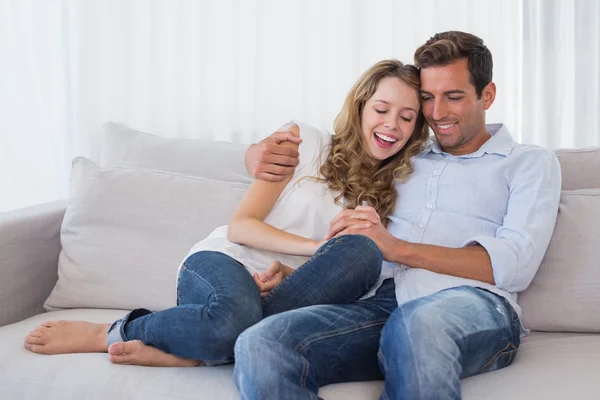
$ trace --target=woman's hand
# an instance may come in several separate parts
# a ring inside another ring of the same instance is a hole
[[[380,217],[373,207],[365,206],[358,206],[354,209],[346,209],[342,211],[331,221],[328,232],[325,238],[326,240],[341,234],[348,234],[349,228],[357,230],[360,235],[360,229],[367,229],[379,224],[380,222]]]
[[[290,273],[294,270],[278,261],[274,261],[267,270],[259,275],[258,273],[254,273],[253,277],[256,284],[261,294],[261,296],[265,296]]]

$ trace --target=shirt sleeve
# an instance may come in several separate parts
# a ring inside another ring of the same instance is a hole
[[[543,149],[530,153],[513,178],[514,183],[510,183],[510,195],[507,206],[507,211],[502,225],[497,230],[494,237],[488,236],[479,236],[471,238],[463,243],[463,247],[475,244],[479,244],[486,249],[490,257],[496,286],[511,293],[520,292],[528,287],[536,273],[547,249],[555,226],[560,198],[561,182],[561,172],[558,160],[554,153],[548,150]]]

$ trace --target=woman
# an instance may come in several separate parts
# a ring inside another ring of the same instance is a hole
[[[411,157],[421,151],[429,134],[420,110],[418,69],[395,60],[385,60],[376,64],[363,74],[350,91],[334,125],[336,135],[332,136],[298,122],[289,123],[283,127],[302,139],[299,164],[292,178],[280,183],[254,181],[246,193],[228,226],[219,228],[192,249],[178,271],[177,306],[160,312],[136,309],[110,326],[76,321],[50,321],[39,326],[25,338],[25,347],[34,352],[48,354],[73,352],[108,351],[113,363],[161,366],[189,366],[221,364],[232,361],[235,340],[242,331],[269,315],[309,305],[345,303],[363,296],[379,277],[383,259],[380,251],[371,240],[363,236],[343,236],[324,241],[330,222],[343,208],[355,208],[363,205],[374,206],[384,225],[396,202],[395,179],[404,180],[412,172]],[[275,260],[278,274],[266,284],[259,276]]]

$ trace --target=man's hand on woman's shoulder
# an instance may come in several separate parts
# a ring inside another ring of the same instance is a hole
[[[256,144],[251,145],[245,153],[245,164],[248,171],[254,178],[272,182],[281,182],[293,175],[295,167],[298,165],[298,151],[283,144],[288,141],[299,145],[303,139],[296,136],[293,132],[287,131],[276,132]]]

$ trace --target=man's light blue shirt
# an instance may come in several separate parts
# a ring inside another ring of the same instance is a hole
[[[396,184],[399,196],[388,226],[389,232],[395,237],[410,242],[457,248],[478,244],[486,248],[491,260],[496,285],[473,280],[435,273],[427,270],[389,263],[385,263],[383,277],[394,275],[398,305],[446,289],[463,285],[480,287],[505,297],[521,316],[521,310],[517,303],[517,293],[528,287],[537,271],[553,232],[558,209],[561,185],[561,174],[559,162],[552,151],[537,146],[516,144],[502,124],[494,124],[486,126],[492,136],[477,152],[468,155],[456,156],[443,152],[437,142],[413,159],[414,171],[407,183]]]

